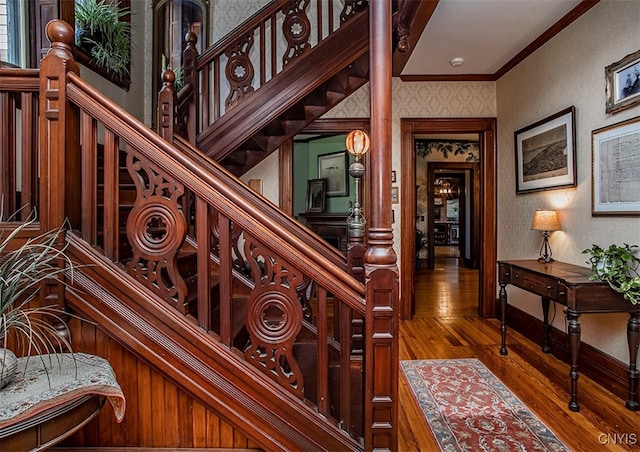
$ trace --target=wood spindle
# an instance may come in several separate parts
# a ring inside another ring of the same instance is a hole
[[[37,98],[32,92],[22,92],[21,99],[22,118],[21,122],[22,140],[22,146],[21,153],[22,157],[21,180],[21,196],[20,203],[22,208],[20,212],[20,220],[25,221],[32,210],[37,207],[37,202],[36,198],[37,192],[37,150],[38,136],[37,138],[38,110]]]
[[[97,176],[97,124],[96,120],[83,111],[81,114],[81,138],[82,184],[81,208],[83,212],[81,224],[81,230],[82,238],[93,245],[97,244]],[[103,204],[106,197],[103,192]]]
[[[276,45],[275,48],[271,53],[271,79],[275,77],[277,73],[277,66],[278,60],[277,49]],[[275,13],[271,18],[271,43],[277,42],[277,17]]]
[[[267,22],[262,22],[259,27],[259,38],[260,42],[259,51],[259,62],[260,60],[259,68],[260,86],[264,85],[266,78],[266,53],[265,48],[266,32],[265,27]]]
[[[211,240],[211,218],[209,206],[201,197],[196,197],[195,214],[195,219],[196,239],[198,244],[197,251],[197,313],[199,325],[206,331],[212,330],[211,319],[211,302],[210,298],[211,286],[210,258]]]
[[[327,298],[327,293],[326,289],[322,287],[318,287],[317,294],[318,301],[317,326],[317,402],[319,414],[329,416],[329,409],[330,403],[328,375],[329,364],[328,355],[328,331]]]
[[[219,213],[218,215],[220,266],[220,319],[221,317],[220,333],[222,342],[231,348],[233,340],[232,334],[233,316],[233,295],[232,291],[233,283],[232,233],[232,224],[228,217]]]
[[[117,248],[119,229],[118,219],[119,217],[119,161],[118,157],[119,151],[119,139],[111,130],[105,129],[104,136],[104,153],[103,157],[104,165],[103,174],[104,180],[103,197],[104,195],[103,230],[104,252],[107,257],[116,262],[118,258]],[[128,152],[134,152],[130,149],[127,149]]]
[[[351,376],[351,316],[351,311],[347,305],[343,303],[339,303],[339,307],[334,305],[334,311],[339,312],[339,325],[341,350],[340,359],[340,386],[341,390],[340,397],[340,406],[341,418],[346,428],[349,429],[352,422],[352,399]]]
[[[4,132],[0,137],[0,181],[2,189],[7,191],[4,193],[3,206],[3,217],[8,217],[17,211],[17,196],[15,170],[16,152],[16,108],[15,95],[12,93],[4,92],[0,94],[0,111],[2,111]]]

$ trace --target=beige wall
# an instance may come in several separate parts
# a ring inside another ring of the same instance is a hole
[[[640,115],[640,106],[611,115],[605,113],[605,87],[604,68],[640,48],[640,4],[635,0],[604,0],[507,74],[497,82],[498,142],[498,259],[530,258],[537,256],[541,242],[540,232],[529,230],[535,208],[559,208],[563,231],[552,233],[551,242],[554,258],[586,267],[586,256],[580,252],[594,243],[605,245],[616,243],[640,244],[640,217],[591,217],[591,131],[609,125]],[[516,195],[514,143],[513,132],[572,105],[576,110],[577,188]],[[622,361],[628,361],[626,341],[626,314],[614,315],[584,315],[581,319],[583,340]],[[538,298],[509,287],[509,302],[532,315],[542,319]],[[566,332],[562,306],[557,306],[554,325]]]
[[[496,98],[495,83],[491,82],[404,82],[394,77],[392,85],[392,169],[396,171],[397,181],[394,185],[400,187],[402,183],[401,176],[401,118],[447,118],[496,117]],[[369,117],[369,84],[365,86],[351,96],[324,116],[333,118],[352,117]],[[394,247],[398,256],[400,256],[400,216],[402,211],[402,198],[399,204],[393,204],[395,221],[393,225],[394,233]]]

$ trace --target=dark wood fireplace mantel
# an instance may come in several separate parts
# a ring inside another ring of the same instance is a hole
[[[348,237],[348,232],[347,219],[351,213],[346,212],[328,213],[307,212],[298,215],[305,220],[308,227],[326,241],[346,255],[347,251]]]

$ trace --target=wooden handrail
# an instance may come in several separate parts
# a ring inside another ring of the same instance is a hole
[[[117,130],[119,136],[129,143],[139,143],[136,149],[169,174],[184,183],[187,188],[213,206],[239,215],[234,220],[249,233],[258,236],[270,236],[269,241],[295,261],[304,261],[309,267],[309,271],[317,274],[329,273],[318,281],[346,302],[357,312],[364,313],[363,292],[362,285],[344,271],[344,267],[337,266],[337,252],[318,240],[317,246],[322,246],[327,255],[309,247],[302,238],[310,232],[298,222],[284,214],[265,198],[260,197],[248,187],[193,147],[190,156],[184,151],[188,145],[182,140],[182,151],[163,140],[131,115],[75,74],[69,76],[69,98],[84,111],[111,130]],[[272,232],[282,228],[286,230],[281,236]],[[270,231],[265,231],[265,224]]]
[[[221,55],[227,50],[229,46],[242,39],[247,33],[251,32],[267,19],[281,10],[290,0],[276,0],[269,3],[255,13],[248,19],[243,22],[215,44],[209,47],[198,59],[196,69],[200,71],[215,58]]]

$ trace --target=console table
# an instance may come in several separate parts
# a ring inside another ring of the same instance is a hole
[[[579,318],[582,313],[615,313],[626,312],[631,315],[627,325],[627,334],[630,358],[628,371],[629,387],[629,396],[625,406],[632,411],[640,410],[637,391],[639,375],[636,364],[640,339],[640,305],[633,305],[612,289],[605,282],[588,280],[593,271],[588,268],[556,261],[548,263],[537,260],[506,260],[498,262],[501,309],[501,328],[502,340],[500,353],[506,356],[506,317],[507,297],[506,286],[509,284],[542,297],[544,339],[542,351],[546,353],[550,352],[548,313],[551,300],[564,305],[568,324],[568,334],[570,357],[571,399],[568,406],[571,411],[579,411],[580,407],[577,397],[577,385],[579,374],[577,365],[581,330]]]

